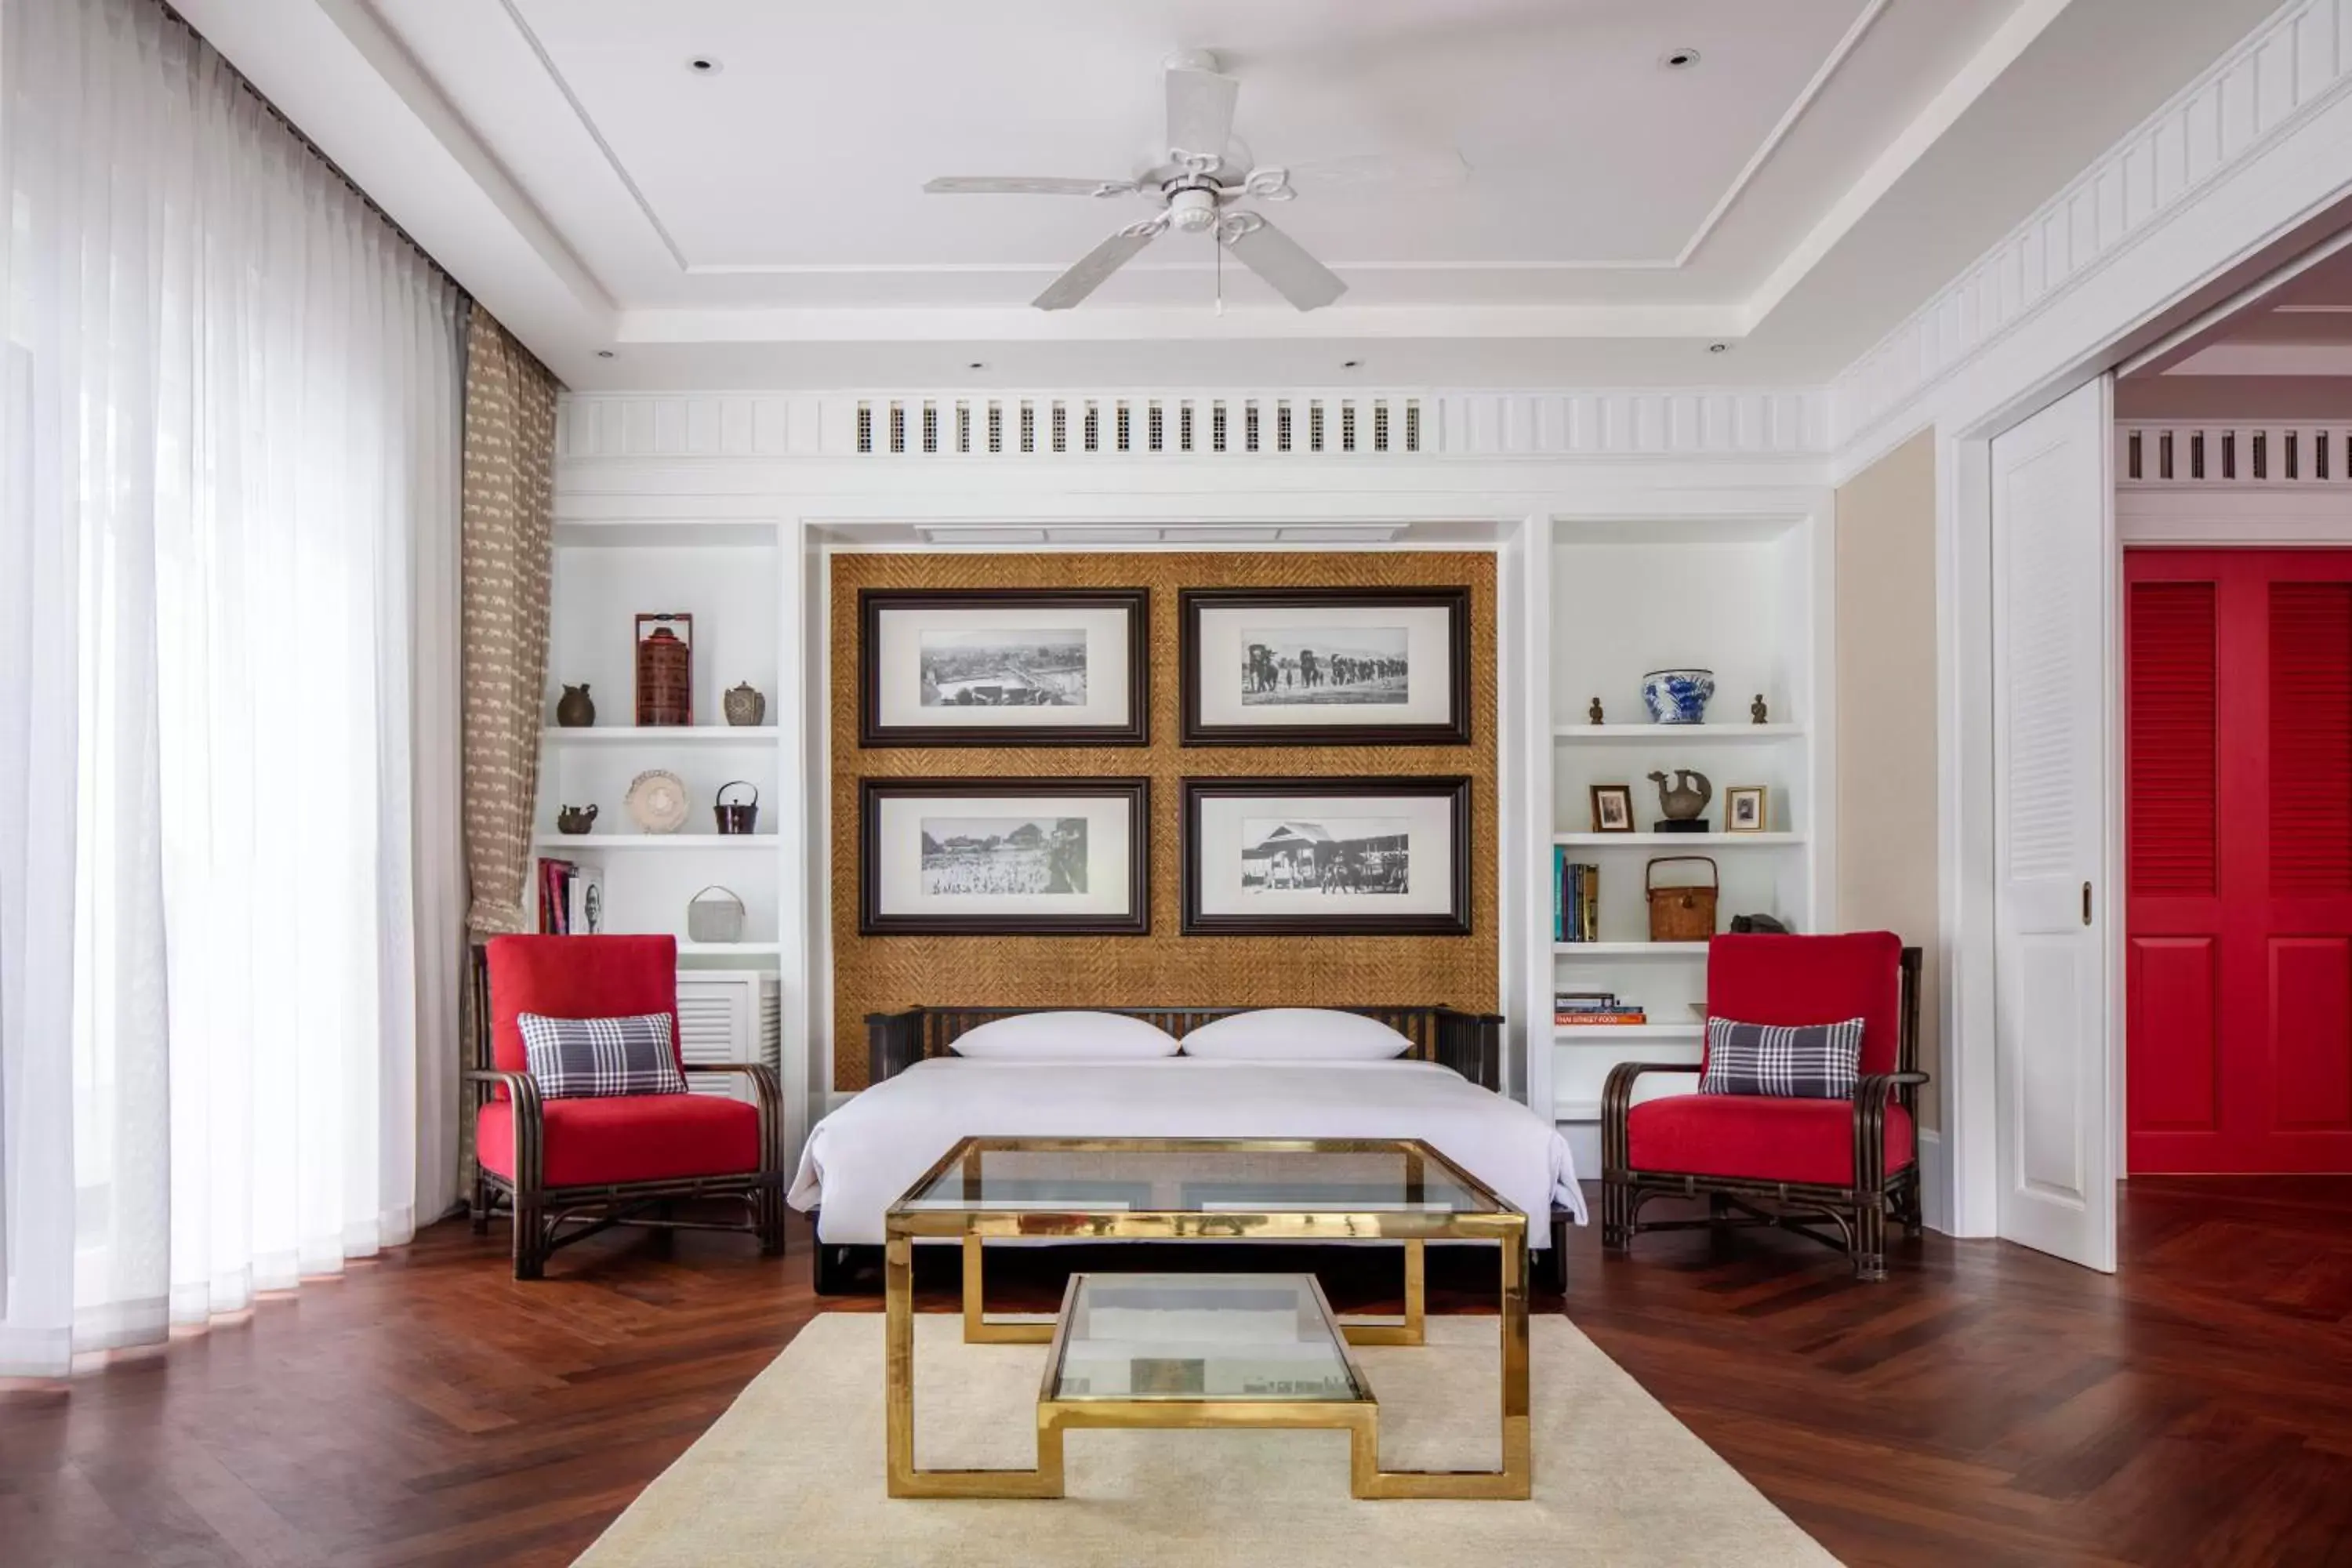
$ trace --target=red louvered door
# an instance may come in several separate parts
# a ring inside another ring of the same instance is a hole
[[[2352,1172],[2352,552],[2225,552],[2137,551],[2126,556],[2127,805],[2126,1130],[2131,1173]]]

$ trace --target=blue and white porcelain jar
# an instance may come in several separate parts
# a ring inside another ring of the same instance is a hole
[[[1701,668],[1680,668],[1651,671],[1643,678],[1643,696],[1653,722],[1663,724],[1703,724],[1706,705],[1716,690],[1712,670]]]

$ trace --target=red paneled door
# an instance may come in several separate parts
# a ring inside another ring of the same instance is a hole
[[[2136,551],[2126,554],[2127,933],[2126,1100],[2127,1167],[2130,1173],[2352,1172],[2352,551]]]

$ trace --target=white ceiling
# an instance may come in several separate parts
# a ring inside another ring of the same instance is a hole
[[[1355,374],[1388,384],[1750,383],[1825,380],[2270,9],[2272,0],[1059,0],[782,5],[736,0],[182,0],[181,10],[575,386],[1329,383]],[[1452,147],[1473,169],[1461,188],[1422,195],[1310,193],[1270,214],[1349,284],[1338,306],[1300,316],[1200,237],[1170,235],[1076,310],[1045,316],[1025,301],[1106,234],[1151,210],[1139,197],[925,196],[933,174],[1129,176],[1156,160],[1161,58],[1176,47],[1211,47],[1242,85],[1235,131],[1261,163]],[[1703,57],[1687,71],[1659,63],[1678,47]]]
[[[2150,418],[2332,419],[2352,418],[2352,238],[2341,237],[2324,246],[2292,276],[2265,287],[2260,296],[2183,337],[2117,383],[2116,407],[2126,416]]]

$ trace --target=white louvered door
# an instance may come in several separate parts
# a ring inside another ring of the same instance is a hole
[[[2109,383],[2103,377],[2032,416],[1992,442],[1994,712],[1999,1230],[2001,1237],[2105,1272],[2115,1268],[2115,1160],[2109,1032],[2113,988],[2107,938],[2112,786],[2107,721],[2113,693],[2117,557],[2113,523]]]

